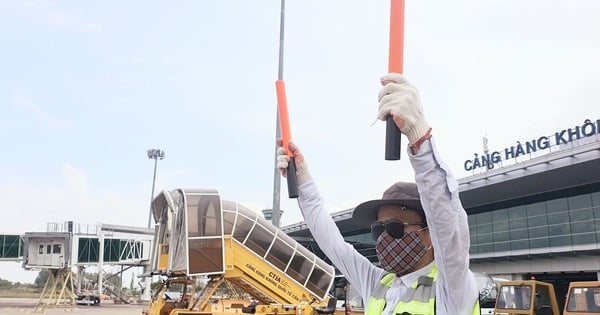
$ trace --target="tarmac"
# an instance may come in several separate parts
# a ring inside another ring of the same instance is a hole
[[[23,298],[0,298],[0,315],[12,315],[35,314],[46,314],[50,315],[61,314],[96,315],[106,314],[115,315],[142,315],[142,311],[147,309],[147,304],[116,304],[111,301],[103,301],[97,306],[76,305],[74,306],[47,306],[42,309],[38,309],[38,305],[39,299]]]

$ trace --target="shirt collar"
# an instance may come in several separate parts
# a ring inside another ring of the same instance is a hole
[[[434,264],[433,260],[431,263],[418,270],[414,271],[414,272],[397,277],[397,279],[401,280],[405,285],[409,286],[414,283],[417,282],[420,276],[426,276],[430,274],[432,270]]]

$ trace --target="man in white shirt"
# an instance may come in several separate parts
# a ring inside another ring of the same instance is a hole
[[[319,247],[360,294],[366,306],[365,315],[426,314],[438,314],[457,315],[479,314],[478,283],[469,268],[469,248],[470,244],[467,217],[459,199],[458,183],[442,160],[436,149],[430,126],[424,116],[418,92],[402,75],[390,73],[381,79],[383,86],[379,94],[379,119],[384,120],[391,115],[396,125],[409,140],[408,155],[415,174],[415,183],[398,182],[386,190],[381,199],[364,202],[354,209],[353,217],[358,223],[371,228],[371,233],[376,243],[376,251],[381,266],[376,266],[354,249],[352,245],[345,242],[335,223],[323,206],[323,202],[315,182],[311,177],[303,156],[295,144],[289,142],[288,147],[295,159],[299,194],[298,202],[306,223]],[[284,176],[290,159],[281,146],[278,150],[278,166]]]

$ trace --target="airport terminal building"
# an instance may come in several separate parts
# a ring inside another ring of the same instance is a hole
[[[553,282],[560,297],[566,291],[569,281],[600,280],[600,120],[587,120],[581,125],[558,131],[549,136],[544,136],[497,151],[483,153],[465,161],[464,168],[473,175],[459,179],[461,201],[468,214],[471,247],[470,252],[471,270],[509,279],[528,279],[532,277],[545,281]],[[372,262],[377,262],[374,243],[368,230],[355,224],[352,219],[352,208],[332,214],[345,239]],[[283,227],[285,232],[325,259],[303,222]]]

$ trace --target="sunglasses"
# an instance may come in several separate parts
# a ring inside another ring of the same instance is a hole
[[[418,225],[424,228],[425,224],[422,222],[404,222],[398,219],[389,219],[382,222],[380,221],[376,221],[371,224],[371,233],[374,240],[377,240],[380,235],[385,231],[391,236],[396,239],[402,238],[404,234],[404,226],[413,225]]]

